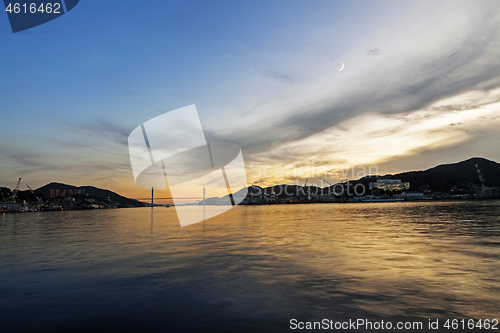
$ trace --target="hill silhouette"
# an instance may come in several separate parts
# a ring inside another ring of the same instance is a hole
[[[485,185],[489,187],[496,187],[500,186],[500,164],[484,158],[475,157],[467,160],[451,164],[444,164],[425,170],[404,172],[392,175],[392,174],[381,176],[368,176],[352,182],[354,184],[361,183],[367,186],[371,182],[376,182],[377,179],[400,179],[404,182],[410,182],[411,188],[418,188],[422,186],[428,186],[430,190],[434,190],[447,189],[457,185],[473,183],[479,185],[479,177],[475,165],[477,163],[485,179]]]
[[[485,185],[489,187],[495,187],[500,186],[500,164],[483,158],[476,157],[457,163],[440,165],[424,171],[415,171],[396,174],[392,178],[400,179],[405,182],[409,181],[412,187],[419,187],[427,184],[432,189],[449,188],[459,184],[475,183],[479,185],[479,177],[475,165],[477,163],[485,179]]]
[[[410,182],[412,189],[417,189],[425,185],[428,190],[440,191],[441,190],[447,190],[455,186],[466,185],[471,183],[480,185],[479,177],[475,165],[477,163],[485,179],[485,185],[488,187],[500,187],[500,164],[484,158],[475,157],[467,160],[451,164],[444,164],[426,170],[412,171],[395,174],[367,176],[357,180],[350,180],[350,185],[363,184],[367,189],[370,182],[375,182],[379,179],[400,179],[404,182]],[[261,189],[265,191],[273,191],[277,193],[289,193],[299,195],[304,193],[304,187],[299,185],[274,185],[274,186]],[[321,190],[313,186],[306,186],[312,193],[316,193]],[[333,192],[334,186],[322,188],[322,193],[326,193],[329,188]],[[257,185],[252,187],[259,188]]]
[[[109,198],[114,201],[126,206],[143,207],[146,205],[144,203],[134,199],[129,199],[109,190],[99,188],[91,186],[83,186],[79,187],[56,182],[52,182],[37,189],[33,192],[44,194],[50,197],[50,190],[74,190],[79,189],[84,190],[87,195],[105,198]]]

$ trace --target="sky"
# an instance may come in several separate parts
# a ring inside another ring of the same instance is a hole
[[[136,127],[150,119],[169,111],[195,104],[208,141],[233,142],[241,147],[247,170],[248,181],[265,185],[300,181],[320,174],[331,181],[347,178],[358,179],[358,169],[373,167],[381,174],[424,169],[477,156],[500,162],[500,47],[500,14],[496,1],[205,1],[114,1],[82,0],[71,12],[41,26],[13,34],[6,13],[0,14],[0,186],[14,187],[19,177],[33,188],[55,181],[79,186],[90,185],[109,189],[130,197],[137,197],[145,191],[134,183],[126,139]],[[346,170],[355,170],[355,174],[346,174]]]

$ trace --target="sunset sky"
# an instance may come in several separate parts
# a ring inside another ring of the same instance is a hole
[[[0,14],[0,186],[14,187],[19,177],[34,188],[53,181],[79,186],[92,185],[133,197],[144,191],[135,184],[130,165],[127,144],[128,135],[142,123],[165,112],[193,104],[197,107],[207,140],[234,142],[242,148],[250,182],[269,184],[295,181],[295,177],[274,176],[276,172],[313,164],[328,171],[360,166],[376,166],[380,174],[422,169],[475,157],[483,157],[500,162],[500,16],[498,1],[271,1],[82,1],[71,12],[51,22],[26,31],[12,34],[6,12]],[[260,174],[266,168],[270,178]],[[300,181],[312,174],[300,174]]]

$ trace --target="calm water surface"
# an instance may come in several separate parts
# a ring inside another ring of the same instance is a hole
[[[154,212],[146,208],[0,215],[0,332],[78,332],[216,332],[233,331],[256,332],[290,332],[289,321],[293,318],[303,321],[358,318],[384,320],[443,318],[500,318],[500,201],[473,202],[279,205],[273,206],[241,206],[208,221],[180,228],[173,208],[155,208]]]

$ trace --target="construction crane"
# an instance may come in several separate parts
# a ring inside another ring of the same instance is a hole
[[[327,181],[318,176],[319,179],[328,184],[331,186],[335,186],[334,185]]]
[[[37,201],[37,209],[41,209],[40,208],[43,203],[43,200],[37,196],[30,186],[27,183],[26,185],[33,195],[36,197]]]
[[[345,193],[349,191],[349,179],[345,179],[340,182],[340,185],[341,183],[343,189],[342,194],[342,200],[344,201],[346,200],[346,196]]]
[[[307,181],[308,183],[308,178],[307,178],[303,186],[304,189],[306,189]],[[307,190],[308,196],[308,200],[310,200],[310,193],[308,189]],[[301,192],[304,194],[305,196],[305,192]]]
[[[325,180],[318,176],[319,179],[323,182],[327,183],[329,185],[334,187],[335,185]],[[329,188],[328,190],[328,194],[329,194],[331,193]],[[323,194],[323,189],[322,192]]]
[[[475,166],[478,173],[479,178],[481,185],[481,197],[486,197],[485,180],[485,179],[479,168],[478,164],[476,162]]]
[[[344,186],[347,181],[348,183],[348,179],[346,179],[338,183],[334,184],[331,183],[325,180],[320,177],[318,177],[318,178],[331,186],[335,187],[334,188],[334,194],[336,190],[335,191],[336,186],[342,186],[343,189],[343,185]],[[342,198],[344,198],[344,191],[342,191]]]
[[[13,193],[11,197],[12,202],[15,203],[16,203],[16,197],[19,189],[20,181],[21,183],[21,178],[18,179],[20,180],[18,180],[16,188]]]

